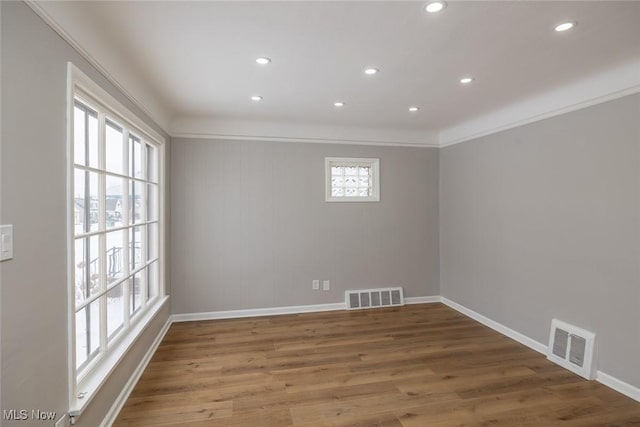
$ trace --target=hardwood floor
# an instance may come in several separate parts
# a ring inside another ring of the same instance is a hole
[[[115,426],[153,426],[164,425],[197,426],[401,426],[405,427],[448,426],[611,426],[640,425],[640,404],[598,383],[585,380],[547,361],[544,357],[441,304],[425,304],[394,308],[357,311],[342,311],[254,318],[177,323],[172,326],[118,417]]]

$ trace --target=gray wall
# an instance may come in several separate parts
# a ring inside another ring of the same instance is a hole
[[[14,224],[14,259],[1,264],[2,299],[1,303],[2,387],[2,409],[39,409],[64,413],[68,408],[67,312],[68,308],[66,265],[66,61],[71,61],[126,106],[142,117],[146,117],[111,85],[27,6],[21,2],[0,2],[1,13],[2,113],[0,178],[2,199],[1,222]],[[157,316],[80,419],[79,425],[97,426],[168,317],[170,312],[167,306]],[[5,421],[3,425],[24,425]],[[148,123],[158,130],[148,119]]]
[[[613,101],[443,149],[440,153],[441,285],[443,295],[540,342],[547,343],[551,319],[557,318],[596,332],[600,360],[599,369],[633,385],[640,386],[640,195],[640,94]]]
[[[172,255],[172,312],[185,313],[343,302],[345,289],[403,285],[407,296],[439,295],[438,206],[438,150],[431,148],[380,147],[347,145],[174,139],[172,146],[172,220],[171,227]],[[325,203],[324,198],[324,160],[326,156],[380,157],[381,201],[370,203]],[[332,288],[329,292],[311,290],[311,279],[330,279]]]

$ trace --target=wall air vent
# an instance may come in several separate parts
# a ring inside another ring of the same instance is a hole
[[[357,309],[363,309],[396,306],[400,306],[404,305],[403,290],[401,287],[395,287],[393,288],[384,288],[360,290],[349,290],[345,292],[345,300],[346,308],[350,310]]]
[[[595,334],[585,330],[561,321],[557,319],[553,319],[552,321],[547,358],[557,364],[587,379],[595,379]]]

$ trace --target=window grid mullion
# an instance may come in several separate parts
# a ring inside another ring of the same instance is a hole
[[[106,292],[107,275],[106,254],[106,236],[105,232],[106,228],[106,176],[104,172],[106,168],[106,117],[104,113],[100,112],[98,126],[98,161],[101,171],[99,174],[99,187],[98,191],[99,205],[99,229],[102,233],[98,235],[99,245],[100,281],[100,287],[98,300],[99,308],[99,330],[100,348],[103,353],[107,348],[107,316],[106,297],[102,297]]]
[[[123,254],[125,269],[125,275],[126,279],[124,282],[124,290],[126,290],[125,297],[124,306],[124,310],[125,324],[128,326],[130,323],[131,318],[130,313],[130,307],[132,287],[132,277],[130,277],[131,272],[130,265],[129,236],[129,232],[130,228],[126,228],[124,232],[126,237],[125,241],[126,243],[124,247]]]
[[[74,239],[79,239],[87,237],[91,237],[105,233],[104,231],[92,231],[90,232],[74,235]],[[106,231],[108,233],[122,230],[131,226],[129,225],[122,225],[124,226],[110,228]],[[157,223],[160,221],[158,220],[150,220],[148,221],[144,221],[136,225],[145,225]]]
[[[97,300],[102,294],[95,294],[90,298],[79,303],[76,307],[75,311],[78,312],[89,305]],[[151,266],[153,263],[158,261],[160,259],[157,257],[150,260],[141,266],[133,270],[131,270],[131,274],[137,274],[145,268]],[[117,281],[114,281],[114,283],[109,285],[106,289],[107,293],[114,288],[122,284],[123,285],[128,281],[129,277],[125,277]]]
[[[101,326],[100,331],[101,351],[106,352],[108,347],[107,317],[107,305],[106,294],[101,294],[98,300],[99,301],[100,315],[100,322]]]
[[[138,243],[140,248],[138,254],[140,257],[140,265],[146,264],[147,226],[141,224],[137,227],[140,230]],[[146,306],[147,282],[148,278],[147,274],[147,270],[143,268],[140,274],[140,308],[142,309]],[[141,201],[139,211],[140,218],[143,223],[147,221],[147,185],[141,185],[141,189],[139,197]],[[145,155],[146,145],[141,139],[140,144],[140,156],[141,174],[145,178],[146,168]]]
[[[143,155],[142,159],[143,169],[143,178],[150,181],[149,158],[150,160],[149,151],[149,147],[144,140],[143,142],[142,140],[142,151]]]
[[[128,161],[128,174],[130,178],[127,183],[127,186],[130,192],[129,199],[130,205],[129,209],[130,215],[129,221],[126,223],[129,225],[135,223],[135,182],[132,180],[135,175],[134,171],[135,167],[134,168],[135,157],[134,153],[135,141],[130,137],[128,141],[130,145],[130,149],[131,157]],[[129,258],[127,262],[130,262]]]
[[[129,242],[131,202],[130,189],[132,182],[130,178],[131,173],[129,156],[130,150],[130,133],[126,129],[125,152],[124,160],[126,167],[127,176],[123,199],[124,199],[123,208],[124,213],[122,222],[124,227],[122,231],[124,235],[123,260],[123,267],[125,279],[123,283],[123,305],[124,327],[128,328],[130,324],[130,295],[131,291],[130,266],[130,259]]]
[[[135,226],[137,209],[136,208],[136,199],[137,195],[136,188],[136,182],[131,179],[130,184],[131,195],[130,199],[131,207],[131,216],[130,221],[131,227],[129,230],[131,235],[127,245],[130,252],[130,258],[128,259],[129,265],[133,267],[132,270],[136,270],[135,266],[136,248],[136,230]],[[129,312],[131,316],[135,314],[136,282],[136,273],[132,273],[129,281],[130,289],[129,301],[133,306],[128,308],[133,309],[134,313]],[[129,172],[132,179],[135,175],[135,151],[136,141],[132,138],[130,141],[131,147],[130,151],[132,155]]]
[[[83,244],[84,252],[85,278],[84,276],[85,290],[85,298],[90,298],[91,255],[90,244],[91,238],[85,238]],[[84,176],[85,189],[84,196],[84,231],[90,231],[91,204],[90,187],[90,173],[85,171]],[[91,318],[90,307],[85,308],[85,319],[86,361],[89,361],[91,350]],[[86,164],[89,165],[89,132],[88,115],[86,110],[84,110],[85,148],[85,154]]]
[[[141,226],[140,229],[141,230],[140,237],[140,257],[141,261],[140,264],[142,265],[146,264],[147,258],[147,243],[148,239],[147,230],[148,230],[147,226]],[[142,268],[142,276],[143,278],[141,288],[142,286],[141,292],[142,308],[146,307],[147,295],[148,268]],[[146,209],[143,210],[146,211]]]
[[[131,176],[110,171],[105,171],[98,168],[93,167],[80,164],[73,164],[78,169],[93,172],[99,173],[103,173],[108,176],[119,178],[125,178],[134,180],[142,183],[156,185],[160,185],[156,182],[155,182],[141,178],[131,177]]]

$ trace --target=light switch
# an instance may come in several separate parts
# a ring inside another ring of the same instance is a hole
[[[0,261],[8,260],[13,258],[13,225],[2,225],[0,228]]]
[[[330,289],[330,281],[328,280],[323,280],[323,291],[329,291]]]

